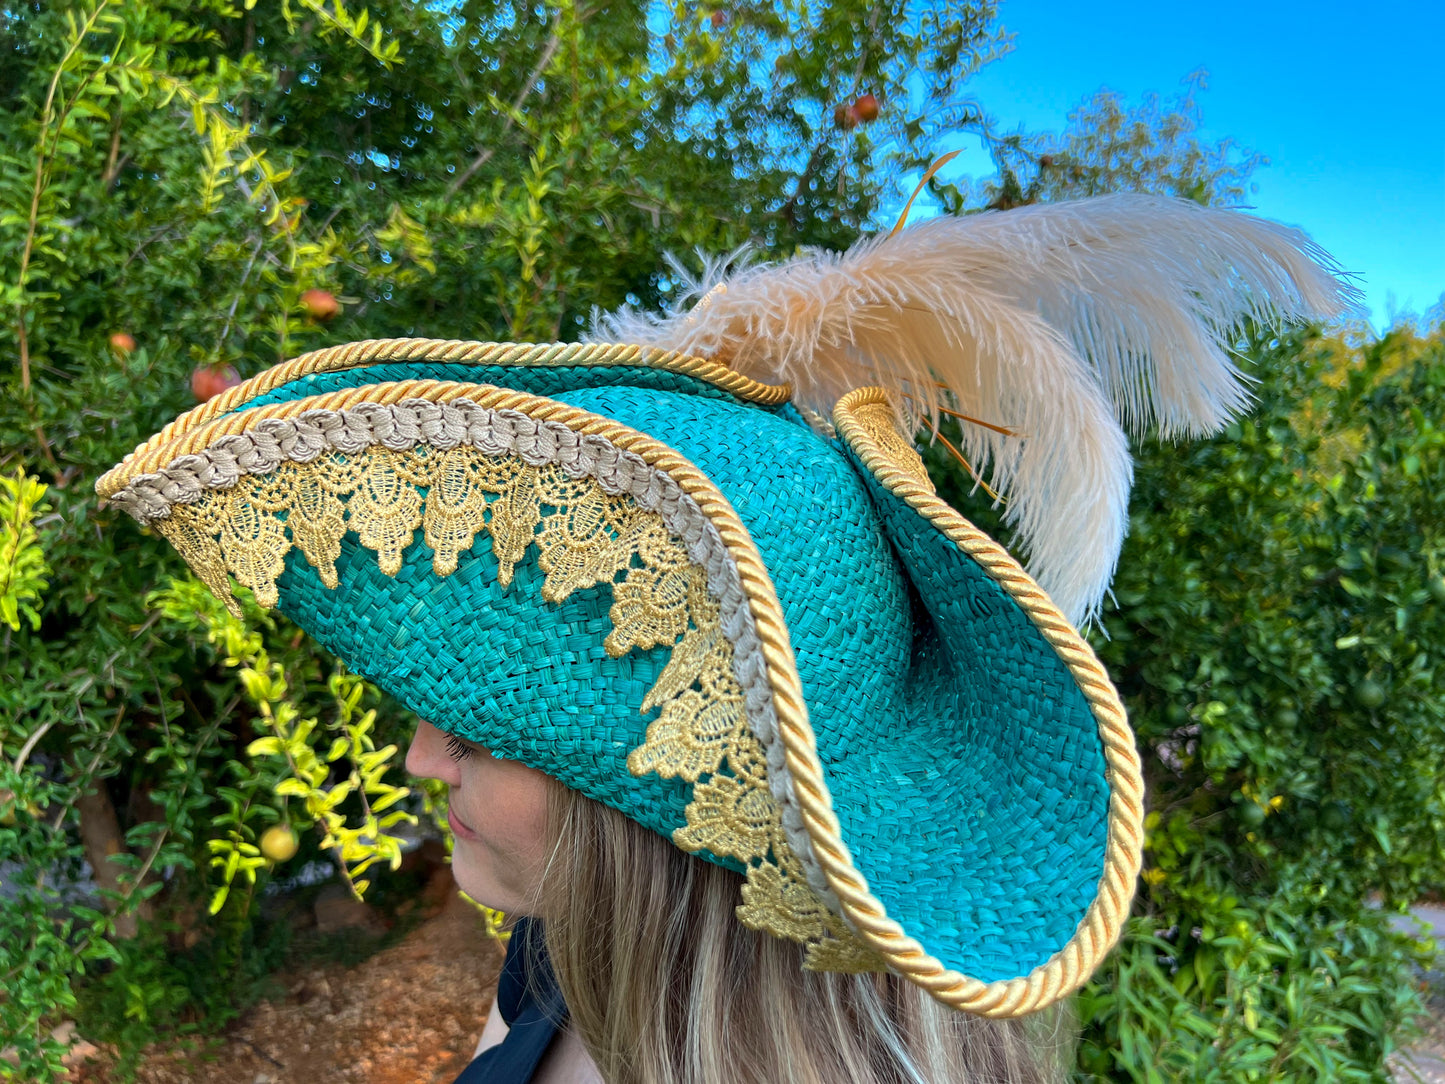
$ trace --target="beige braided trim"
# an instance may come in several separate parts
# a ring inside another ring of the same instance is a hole
[[[179,416],[133,454],[138,454],[150,445],[163,444],[182,432],[191,429],[303,376],[390,362],[426,362],[465,365],[506,365],[524,367],[561,366],[632,366],[661,369],[702,380],[749,402],[773,407],[789,400],[792,386],[763,384],[737,372],[717,361],[647,346],[599,343],[524,344],[417,338],[400,338],[358,341],[309,352],[272,367]]]
[[[705,474],[669,446],[612,420],[532,394],[476,384],[422,380],[369,385],[223,415],[161,443],[155,437],[132,456],[106,473],[95,485],[102,499],[124,498],[122,491],[138,479],[158,474],[186,457],[198,455],[224,438],[263,428],[267,420],[300,418],[311,410],[342,411],[364,404],[393,405],[408,400],[448,403],[466,399],[493,411],[516,410],[539,422],[556,422],[581,435],[595,435],[642,459],[648,466],[671,477],[715,531],[735,569],[742,596],[753,619],[758,646],[751,665],[765,673],[767,686],[787,691],[794,729],[802,728],[812,749],[812,733],[781,608],[770,578],[753,541],[727,499]],[[811,853],[811,833],[802,822],[786,770],[787,761],[770,714],[755,720],[750,708],[749,721],[770,725],[771,733],[756,734],[768,752],[769,784],[777,801],[788,840],[803,863],[809,884],[828,906],[837,907]],[[162,503],[178,499],[176,495],[159,494]],[[752,682],[740,676],[743,686],[750,687]]]
[[[198,423],[184,416],[96,482],[96,491],[106,499],[138,476],[159,471],[181,456],[195,454],[222,437],[244,431],[265,418],[296,416],[308,409],[343,410],[361,403],[393,403],[418,398],[434,401],[467,398],[493,409],[519,409],[540,420],[556,420],[579,432],[597,434],[672,476],[712,522],[735,564],[753,619],[773,696],[773,706],[793,792],[813,853],[847,920],[892,968],[952,1007],[991,1017],[1019,1016],[1041,1009],[1078,989],[1117,940],[1131,900],[1142,852],[1142,787],[1138,759],[1121,704],[1092,652],[1037,586],[1001,547],[936,498],[926,476],[902,458],[891,464],[853,416],[854,407],[888,401],[881,389],[860,389],[839,402],[834,419],[845,438],[880,480],[976,559],[1017,600],[1070,667],[1100,721],[1111,785],[1109,840],[1099,894],[1069,945],[1026,977],[987,984],[945,968],[886,914],[853,864],[832,807],[785,622],[772,582],[748,532],[726,499],[704,474],[664,444],[612,421],[537,396],[470,384],[411,381],[343,390],[291,403],[275,404]]]
[[[915,452],[900,456],[896,449],[908,446],[894,426],[895,411],[882,388],[862,388],[849,393],[835,405],[834,421],[841,435],[876,478],[969,555],[1015,600],[1067,665],[1095,715],[1104,747],[1111,795],[1105,865],[1096,897],[1069,943],[1025,977],[985,984],[945,968],[887,916],[851,864],[830,811],[822,809],[821,767],[802,755],[787,758],[806,826],[814,832],[814,853],[850,922],[890,965],[952,1006],[985,1016],[1006,1017],[1030,1013],[1074,992],[1084,983],[1119,938],[1131,904],[1143,850],[1143,780],[1133,735],[1116,691],[1093,652],[1039,586],[1000,545],[937,497]],[[790,755],[794,744],[785,720],[792,720],[787,701],[775,693],[777,716]]]

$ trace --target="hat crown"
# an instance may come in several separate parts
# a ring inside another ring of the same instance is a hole
[[[1112,757],[1128,737],[1101,671],[1087,697],[1057,643],[1089,653],[1018,566],[992,542],[967,548],[926,502],[938,503],[881,394],[839,403],[839,437],[822,436],[772,393],[662,366],[493,364],[387,358],[266,379],[209,417],[180,421],[103,488],[161,525],[218,591],[234,573],[359,670],[441,727],[538,768],[698,853],[746,871],[741,921],[805,944],[810,967],[923,969],[948,1003],[1008,1015],[1055,999],[1117,935],[1122,890],[1137,866],[1137,787],[1115,817],[1099,705],[1113,704]]]

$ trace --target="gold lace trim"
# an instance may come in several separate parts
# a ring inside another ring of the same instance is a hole
[[[738,918],[747,927],[803,944],[807,969],[854,972],[882,970],[885,964],[809,887],[801,863],[788,843],[768,781],[765,753],[746,721],[744,694],[733,673],[733,647],[721,631],[718,604],[707,591],[705,570],[694,564],[658,514],[644,511],[628,496],[609,496],[593,478],[574,479],[556,466],[529,466],[517,457],[492,457],[465,445],[439,451],[423,445],[407,453],[376,446],[356,456],[333,453],[306,464],[285,462],[266,476],[244,476],[234,488],[206,491],[196,502],[178,505],[156,525],[208,587],[237,611],[227,573],[253,590],[260,605],[273,608],[278,602],[276,583],[292,545],[300,549],[327,588],[337,587],[336,561],[346,529],[376,554],[381,572],[395,576],[419,526],[432,551],[435,574],[448,576],[481,530],[490,534],[504,588],[533,541],[538,544],[543,599],[557,604],[579,589],[605,582],[613,587],[612,630],[603,645],[611,656],[671,643],[673,653],[639,710],[661,709],[627,763],[633,775],[657,774],[695,784],[683,826],[672,834],[677,847],[737,860],[747,868]]]

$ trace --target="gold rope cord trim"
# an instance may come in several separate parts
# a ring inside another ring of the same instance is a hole
[[[762,558],[731,505],[709,478],[667,445],[609,419],[538,396],[482,386],[430,381],[405,381],[397,384],[345,390],[223,417],[162,444],[157,437],[141,447],[145,454],[112,469],[95,486],[102,498],[114,494],[137,475],[156,470],[226,434],[241,431],[262,416],[296,417],[308,409],[342,409],[363,402],[397,402],[411,397],[437,401],[465,398],[492,409],[519,409],[538,420],[556,420],[583,434],[597,434],[672,477],[715,526],[735,565],[752,614],[769,679],[779,733],[798,806],[816,858],[850,925],[895,970],[951,1007],[991,1017],[1016,1017],[1042,1009],[1078,989],[1117,938],[1130,904],[1142,848],[1142,797],[1138,761],[1122,708],[1100,664],[1061,613],[1008,553],[933,495],[932,486],[909,469],[883,462],[862,431],[850,425],[849,443],[881,481],[974,557],[1019,603],[1069,665],[1101,723],[1111,775],[1111,812],[1108,873],[1100,886],[1100,896],[1068,946],[1027,977],[988,984],[945,968],[889,917],[854,866],[831,803],[782,609]],[[887,401],[882,389],[860,389],[841,400],[834,419],[842,430],[855,405]]]
[[[1079,989],[1118,939],[1128,915],[1143,855],[1143,782],[1134,737],[1117,693],[1091,648],[1009,553],[936,496],[918,455],[894,426],[895,411],[882,388],[861,388],[850,393],[836,404],[833,418],[840,434],[878,480],[968,554],[1015,600],[1069,668],[1094,713],[1104,749],[1110,788],[1109,819],[1105,862],[1096,897],[1067,945],[1027,976],[985,984],[946,969],[888,917],[845,855],[839,855],[825,823],[821,835],[813,835],[814,851],[851,924],[894,967],[956,1007],[989,1016],[1017,1016],[1039,1009]],[[817,819],[809,817],[804,784],[815,774],[811,765],[787,758],[811,832]]]
[[[634,366],[661,369],[702,380],[745,400],[767,406],[778,406],[791,398],[791,385],[768,385],[744,376],[718,361],[656,348],[625,344],[591,343],[526,344],[416,338],[362,340],[308,352],[276,365],[184,413],[131,454],[139,454],[219,416],[235,410],[282,385],[305,376],[391,362],[425,362],[474,365],[506,365],[522,367],[567,366]]]
[[[269,608],[278,605],[277,579],[294,544],[330,589],[337,587],[336,561],[347,529],[376,554],[380,571],[394,577],[419,527],[432,550],[435,574],[450,575],[479,532],[489,534],[504,588],[534,540],[538,547],[544,600],[558,604],[577,590],[607,582],[614,590],[605,649],[613,657],[662,644],[673,644],[669,661],[640,707],[661,709],[627,762],[632,774],[679,778],[695,786],[674,841],[682,850],[735,859],[747,868],[738,918],[747,927],[803,944],[809,970],[882,971],[883,961],[818,899],[785,836],[778,807],[769,788],[765,753],[746,721],[744,693],[733,673],[733,646],[721,632],[719,607],[707,590],[706,575],[655,512],[643,511],[629,496],[609,496],[594,478],[573,478],[557,466],[530,466],[514,456],[494,457],[466,445],[440,451],[421,445],[407,453],[376,446],[354,456],[331,453],[305,464],[286,461],[268,475],[246,475],[230,489],[205,491],[196,502],[175,505],[156,525],[208,586],[234,609],[228,572]]]

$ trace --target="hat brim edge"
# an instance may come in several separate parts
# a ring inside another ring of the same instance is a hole
[[[601,434],[670,474],[704,509],[733,557],[751,609],[768,674],[787,766],[814,856],[850,925],[893,968],[951,1007],[985,1016],[1012,1017],[1037,1011],[1078,989],[1118,938],[1127,913],[1142,853],[1142,794],[1137,753],[1116,694],[1093,653],[1033,581],[999,545],[932,494],[932,487],[908,464],[888,455],[875,434],[877,423],[866,418],[870,406],[884,412],[892,433],[892,408],[881,389],[860,389],[839,402],[834,419],[841,436],[881,482],[976,560],[1017,602],[1070,668],[1098,718],[1110,776],[1110,810],[1106,867],[1096,898],[1068,944],[1024,977],[984,982],[947,968],[890,918],[854,863],[833,809],[780,602],[756,546],[729,503],[712,482],[664,444],[619,424],[531,394],[486,388],[490,406],[530,406],[536,413]],[[107,498],[132,479],[268,417],[294,415],[302,406],[294,402],[202,417],[194,411],[171,424],[97,484],[97,491]],[[322,397],[329,408],[412,397],[443,398],[480,386],[428,381],[391,386],[377,399],[378,385]]]
[[[1007,593],[1068,668],[1098,723],[1109,786],[1108,824],[1103,871],[1093,900],[1070,940],[1043,964],[1021,978],[982,983],[947,969],[885,916],[880,904],[853,882],[857,872],[829,861],[828,840],[814,836],[814,850],[852,925],[890,965],[931,990],[939,1000],[979,1015],[1003,1017],[1023,1015],[1045,1007],[1081,988],[1122,934],[1142,861],[1144,793],[1140,760],[1122,702],[1092,649],[1038,585],[1003,547],[938,497],[920,461],[894,423],[896,411],[883,388],[869,387],[853,390],[835,405],[833,421],[839,435],[876,479],[973,560]],[[808,777],[808,766],[789,764],[795,780]]]
[[[777,406],[791,399],[791,385],[771,385],[752,379],[715,360],[654,347],[607,343],[505,343],[413,337],[355,341],[310,351],[273,366],[185,412],[126,457],[126,461],[216,418],[244,408],[248,403],[288,383],[309,376],[387,363],[422,363],[467,366],[558,367],[631,366],[660,369],[704,381],[743,400],[765,406]]]

